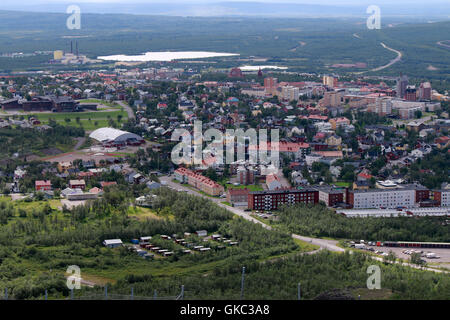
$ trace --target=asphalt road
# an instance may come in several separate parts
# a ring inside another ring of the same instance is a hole
[[[118,104],[122,107],[123,107],[126,112],[127,112],[128,118],[129,119],[135,119],[134,111],[133,110],[128,104],[123,102],[124,101],[114,101]]]

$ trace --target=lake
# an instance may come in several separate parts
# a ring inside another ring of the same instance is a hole
[[[286,70],[288,69],[287,67],[283,67],[275,66],[265,65],[267,66],[244,66],[239,68],[243,71],[259,71],[260,68],[262,70],[267,69]]]
[[[239,56],[239,54],[225,53],[210,52],[196,51],[188,51],[184,52],[146,52],[145,54],[137,55],[122,55],[100,56],[97,59],[109,61],[130,62],[138,62],[161,61],[167,61],[165,62],[181,59],[196,59],[205,58],[222,57]]]

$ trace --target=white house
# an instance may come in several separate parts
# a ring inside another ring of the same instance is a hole
[[[108,248],[114,248],[119,247],[123,245],[122,241],[119,239],[112,239],[108,240],[105,240],[103,241],[103,245]]]

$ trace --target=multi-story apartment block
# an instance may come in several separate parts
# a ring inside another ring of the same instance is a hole
[[[268,191],[250,192],[248,198],[248,208],[252,210],[277,210],[281,205],[288,204],[304,203],[309,204],[317,204],[319,200],[319,191],[312,189],[302,189],[298,190],[280,190]]]
[[[187,183],[192,186],[210,195],[217,196],[224,192],[224,188],[220,185],[214,181],[200,174],[198,174],[186,168],[180,167],[174,173],[175,179],[183,183]]]
[[[439,190],[433,191],[434,197],[434,199],[439,206],[444,207],[449,207],[450,205],[450,189],[442,189],[444,190]]]
[[[400,185],[396,188],[386,189],[378,189],[356,190],[349,191],[347,197],[347,203],[354,208],[383,208],[412,207],[423,201],[429,200],[429,190],[422,186],[412,184],[414,185]]]
[[[335,188],[328,186],[322,186],[317,188],[319,192],[319,201],[321,201],[325,203],[328,207],[332,207],[340,203],[344,203],[344,198],[345,190],[341,188]]]

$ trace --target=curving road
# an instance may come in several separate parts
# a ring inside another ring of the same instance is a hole
[[[403,56],[402,52],[399,51],[389,47],[383,43],[381,42],[380,44],[386,49],[390,51],[395,52],[397,55],[397,57],[389,62],[388,64],[369,70],[368,71],[354,72],[354,74],[363,74],[369,72],[374,72],[382,70],[387,68],[391,66],[400,61]]]
[[[446,44],[445,42],[446,42],[450,43],[450,40],[445,40],[441,41],[438,41],[437,44],[444,47],[449,48],[450,48],[450,44]]]
[[[128,118],[129,119],[135,119],[135,115],[133,110],[128,104],[123,102],[124,101],[114,101],[118,104],[122,107],[123,107],[126,112],[127,112]]]
[[[381,42],[380,44],[386,49],[396,53],[397,55],[397,57],[389,62],[389,63],[383,66],[369,70],[372,71],[379,71],[387,68],[400,61],[403,55],[402,54],[400,51],[393,49]]]

